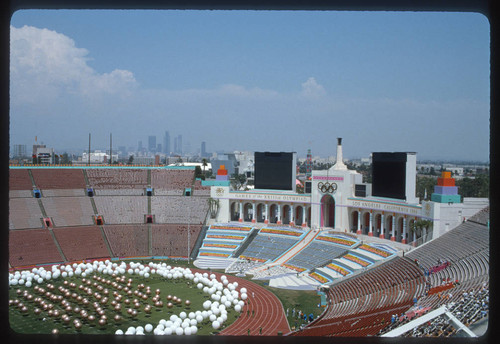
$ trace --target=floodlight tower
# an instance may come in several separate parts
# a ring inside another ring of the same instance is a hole
[[[311,149],[308,149],[307,153],[306,166],[306,180],[310,179],[310,178],[312,174],[312,158]]]

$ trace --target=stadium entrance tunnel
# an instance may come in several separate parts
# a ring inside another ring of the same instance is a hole
[[[335,201],[334,199],[331,195],[327,194],[321,198],[321,227],[335,227]]]

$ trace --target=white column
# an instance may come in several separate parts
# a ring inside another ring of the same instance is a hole
[[[289,223],[292,227],[294,224],[294,206],[292,205],[290,205]]]
[[[362,210],[358,209],[358,213],[357,230],[357,234],[361,234],[362,233],[361,228],[361,211]]]
[[[380,227],[381,231],[379,237],[380,238],[384,238],[384,212],[382,212],[381,217],[381,229]]]
[[[269,207],[268,203],[265,203],[265,218],[264,223],[267,224],[268,224],[269,220],[268,213],[269,215]]]
[[[406,219],[406,215],[404,215],[403,220],[403,231],[402,238],[401,242],[404,244],[406,244],[407,243],[406,236],[407,223]]]
[[[373,236],[373,214],[371,210],[370,209],[369,218],[369,231],[368,235],[371,236]]]
[[[394,241],[395,241],[395,213],[393,213],[392,220],[392,229],[391,240]]]
[[[252,205],[252,218],[251,222],[254,223],[256,222],[256,206],[255,201]]]
[[[243,222],[243,205],[241,201],[239,203],[239,222]]]
[[[277,224],[282,224],[281,211],[281,206],[282,208],[281,204],[278,204],[277,211]]]
[[[306,211],[306,205],[304,205],[302,209],[303,209],[302,222],[302,227],[307,227]]]

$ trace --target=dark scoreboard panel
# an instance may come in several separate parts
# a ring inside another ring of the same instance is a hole
[[[254,179],[255,177],[254,184],[256,189],[294,190],[293,189],[295,181],[293,177],[293,173],[295,168],[294,163],[294,153],[282,152],[255,152]]]
[[[406,200],[406,171],[407,153],[395,152],[390,153],[386,152],[377,152],[372,154],[372,195],[375,196]]]

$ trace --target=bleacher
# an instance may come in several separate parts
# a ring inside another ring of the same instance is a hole
[[[48,217],[52,218],[54,226],[62,227],[73,226],[92,225],[94,212],[90,199],[86,196],[79,197],[42,197],[42,203]]]
[[[17,229],[40,228],[44,227],[41,220],[43,217],[43,215],[37,199],[32,197],[30,198],[11,198],[9,201],[9,229]]]
[[[253,227],[246,225],[241,225],[238,223],[229,223],[227,224],[214,224],[209,227],[205,235],[202,245],[199,250],[198,258],[214,257],[223,258],[231,257],[233,254],[247,238],[252,231]]]
[[[21,190],[27,190],[31,191],[33,189],[33,185],[27,169],[9,169],[9,190],[11,191],[16,190],[14,191]]]
[[[194,178],[194,169],[160,169],[156,170],[152,170],[151,179],[151,186],[155,191],[155,195],[177,195],[179,196],[183,194],[185,188],[191,188],[193,184]]]
[[[147,214],[148,206],[147,198],[138,196],[96,196],[94,199],[98,214],[103,216],[106,224],[133,224],[144,223],[144,215]]]
[[[347,248],[345,246],[333,243],[323,241],[314,239],[311,243],[286,263],[291,265],[308,270],[321,266],[325,265],[327,262],[344,254],[347,252]]]
[[[450,264],[434,273],[430,273],[428,277],[428,288],[435,288],[447,282],[459,282],[453,288],[443,293],[434,293],[422,297],[419,301],[419,306],[436,308],[449,302],[456,302],[463,292],[481,289],[484,283],[489,283],[489,229],[484,219],[489,218],[489,211],[482,211],[471,221],[465,222],[436,239],[410,252],[406,256],[419,264],[423,271],[430,271],[441,262],[445,261]],[[482,220],[478,221],[481,216]]]
[[[106,238],[108,240],[113,256],[118,257],[149,256],[148,241],[148,225],[144,224],[139,224],[137,225],[104,225],[103,227]]]
[[[274,260],[280,256],[300,240],[305,233],[302,231],[296,230],[286,227],[264,227],[260,229],[259,234],[258,234],[240,256],[240,258],[248,258],[252,259],[254,258],[263,261]]]
[[[415,263],[408,259],[399,257],[395,257],[388,261],[363,273],[342,281],[330,286],[327,296],[329,300],[329,306],[326,312],[301,331],[292,333],[292,335],[303,336],[361,336],[374,335],[389,322],[392,314],[399,314],[410,307],[414,297],[422,291],[424,283],[424,275]]]
[[[98,168],[94,169],[85,169],[89,185],[96,190],[96,194],[106,194],[106,192],[114,192],[111,190],[128,189],[137,190],[141,192],[147,187],[147,170],[139,169],[101,169]]]
[[[96,226],[78,226],[76,227],[64,227],[54,228],[53,232],[65,256],[68,261],[77,261],[85,259],[109,258],[110,254],[107,249],[100,229]]]
[[[15,230],[9,232],[9,264],[14,267],[39,264],[63,262],[63,258],[60,254],[52,237],[47,229],[29,229],[27,230]]]
[[[151,211],[154,216],[155,214],[155,223],[187,223],[200,224],[204,222],[209,208],[209,205],[206,197],[186,196],[156,196],[156,191],[154,196],[151,197]]]
[[[81,190],[85,189],[86,185],[83,173],[81,169],[66,169],[51,168],[49,169],[30,169],[36,186],[42,190],[79,189]]]
[[[202,229],[202,225],[198,224],[152,224],[152,252],[153,256],[188,257],[188,246],[189,248],[189,254],[193,251],[196,241]],[[188,227],[189,229],[189,243],[188,240]]]

